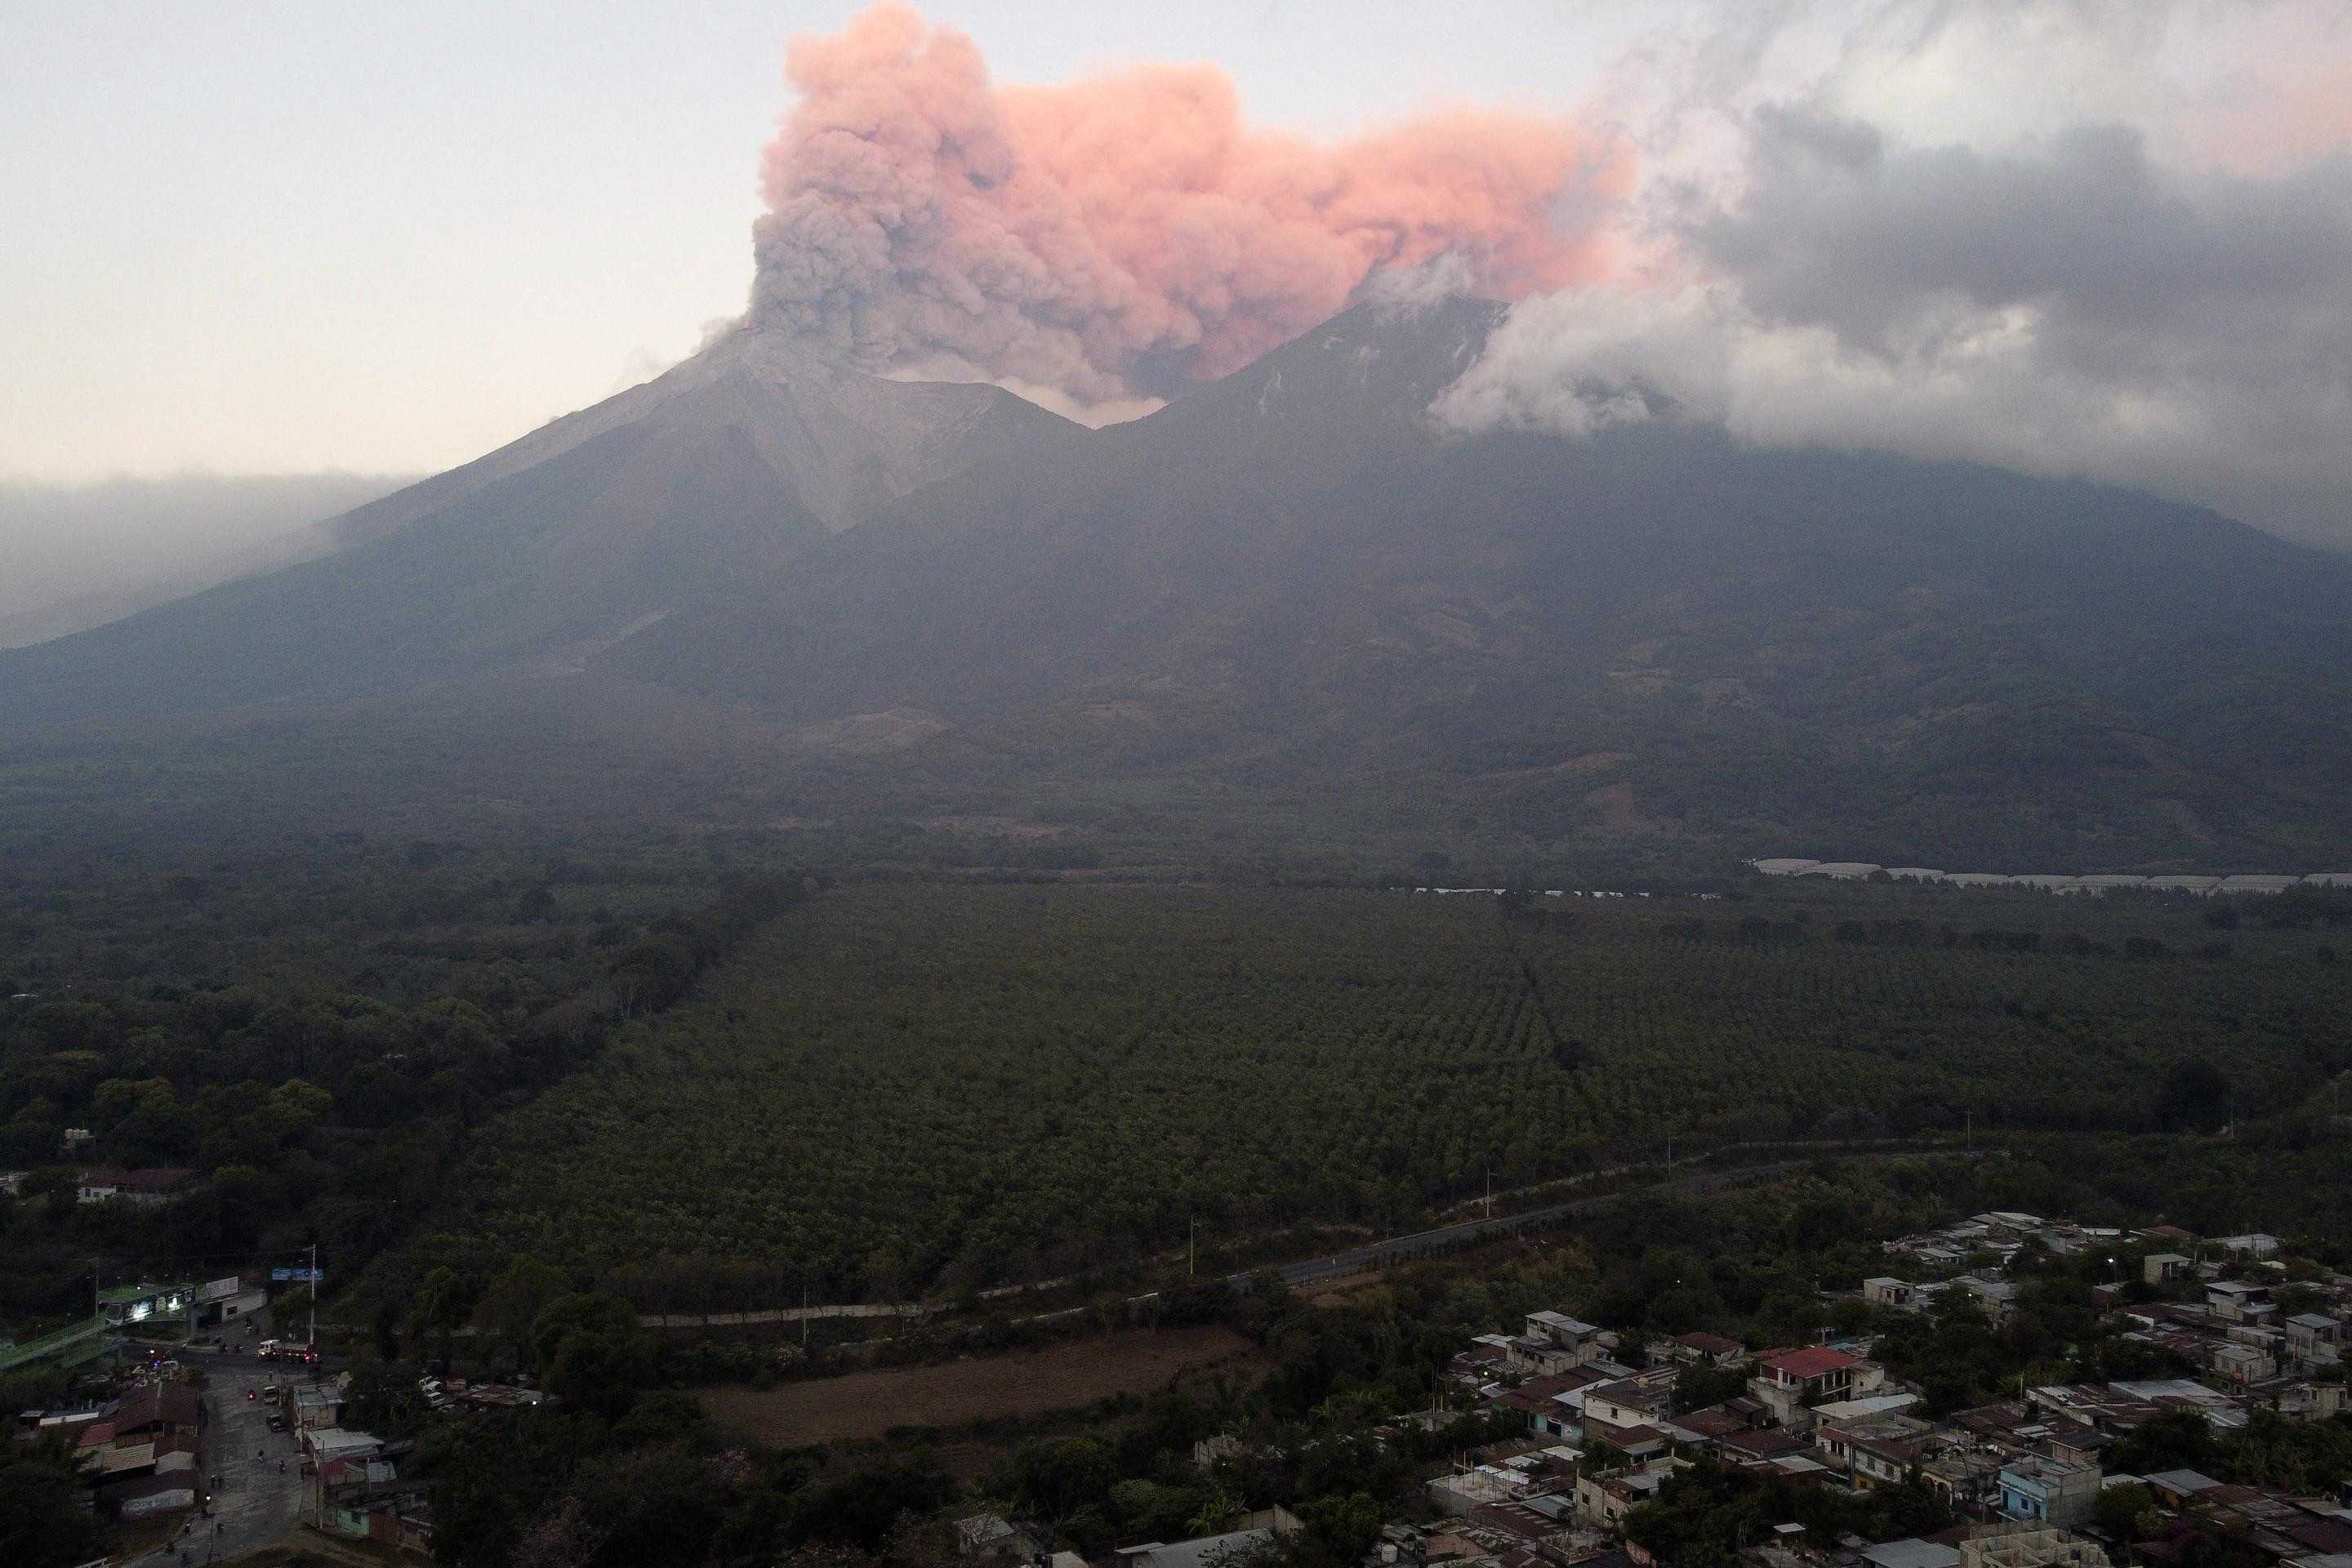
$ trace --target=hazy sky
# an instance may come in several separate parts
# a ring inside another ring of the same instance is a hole
[[[1452,104],[1578,117],[1631,150],[1640,186],[1622,216],[1636,296],[1596,338],[1592,312],[1615,294],[1534,310],[1466,416],[1576,428],[1590,419],[1549,400],[1596,353],[1665,363],[1696,399],[1758,438],[1863,441],[2149,481],[2328,537],[2352,492],[2352,0],[1507,0],[1436,10],[1422,0],[1198,0],[1178,6],[943,0],[924,16],[971,34],[998,83],[1055,83],[1137,60],[1213,61],[1230,72],[1249,121],[1332,139]],[[0,476],[69,480],[114,472],[425,471],[464,460],[684,355],[709,322],[741,311],[751,283],[761,150],[793,101],[781,70],[788,35],[843,29],[853,4],[189,4],[34,0],[0,9]]]

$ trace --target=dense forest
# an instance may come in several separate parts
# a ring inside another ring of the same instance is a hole
[[[0,888],[0,1168],[20,1173],[15,1202],[0,1202],[0,1330],[37,1329],[88,1309],[92,1281],[230,1274],[317,1245],[338,1285],[444,1204],[444,1186],[483,1127],[594,1058],[614,1028],[678,1001],[700,970],[815,887],[801,874],[756,873],[657,847],[634,856],[496,853],[425,840],[375,846],[356,838],[151,875],[88,875],[68,893],[14,874]],[[162,1207],[77,1203],[78,1172],[89,1164],[184,1171],[191,1195]],[[90,1141],[68,1152],[67,1130],[87,1130]]]

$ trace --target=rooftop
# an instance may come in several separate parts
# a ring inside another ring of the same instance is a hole
[[[1844,1352],[1822,1346],[1781,1352],[1762,1358],[1761,1365],[1792,1379],[1810,1380],[1859,1365],[1859,1359]]]
[[[1879,1568],[1955,1568],[1961,1555],[1954,1547],[1914,1537],[1864,1547],[1861,1554],[1864,1560]]]

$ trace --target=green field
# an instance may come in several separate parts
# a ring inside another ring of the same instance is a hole
[[[488,1261],[518,1248],[593,1268],[688,1258],[760,1261],[824,1299],[1031,1279],[1182,1244],[1189,1219],[1226,1236],[1305,1219],[1389,1229],[1497,1187],[1656,1156],[1668,1135],[1694,1147],[1747,1138],[1867,1136],[2001,1128],[2135,1130],[2292,1109],[2352,1060],[2352,970],[2326,955],[2327,928],[2214,931],[2195,903],[1806,887],[1746,900],[1535,900],[1553,918],[1507,920],[1493,900],[1360,891],[870,884],[836,889],[766,927],[677,1009],[620,1034],[601,1058],[502,1124],[443,1244]],[[2193,1060],[2219,1068],[2223,1104],[2168,1101],[2168,1073]]]

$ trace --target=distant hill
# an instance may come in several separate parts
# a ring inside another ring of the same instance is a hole
[[[314,557],[335,546],[315,525],[402,487],[404,479],[329,473],[228,476],[197,473],[146,478],[121,476],[82,484],[0,479],[0,545],[5,545],[6,571],[0,571],[0,647],[26,646],[84,630],[226,582]]]
[[[1142,421],[1088,434],[988,387],[904,385],[822,365],[770,339],[732,339],[663,378],[346,519],[341,554],[0,660],[0,720],[8,725],[419,691],[457,677],[604,683],[775,728],[815,767],[850,757],[877,800],[901,782],[933,811],[991,808],[1034,788],[1116,804],[1195,791],[1310,837],[1533,854],[1593,843],[1672,855],[1685,847],[2093,869],[2213,862],[2328,866],[2352,852],[2352,563],[2131,491],[1871,454],[1756,451],[1672,418],[1587,439],[1440,434],[1423,411],[1479,352],[1497,308],[1457,300],[1417,310],[1362,307]]]

